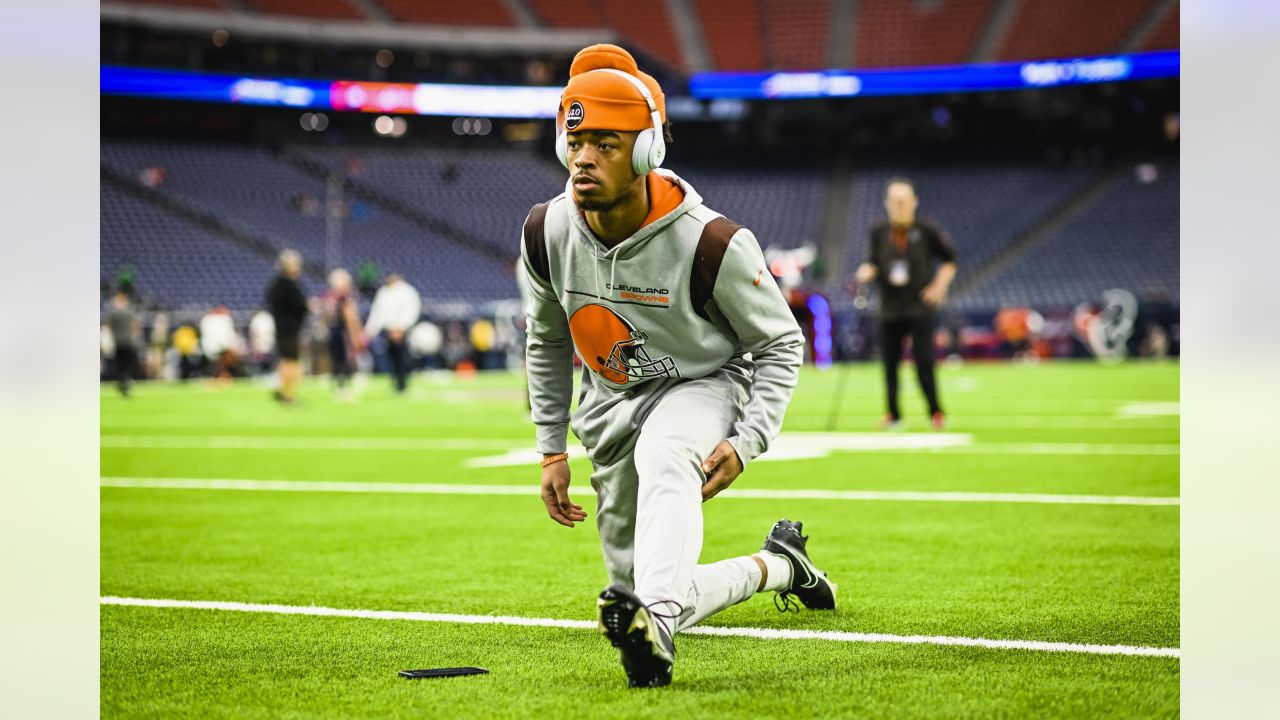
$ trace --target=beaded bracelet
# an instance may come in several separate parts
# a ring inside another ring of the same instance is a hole
[[[547,456],[542,459],[541,462],[542,467],[546,467],[557,462],[563,461],[567,461],[569,454],[566,452],[556,454]]]

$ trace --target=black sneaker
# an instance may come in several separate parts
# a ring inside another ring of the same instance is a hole
[[[670,633],[631,590],[621,585],[612,585],[602,592],[598,600],[598,631],[607,638],[618,651],[629,681],[629,687],[654,687],[665,686],[671,683],[675,651]]]
[[[762,550],[787,558],[792,567],[793,572],[792,585],[779,593],[783,609],[789,607],[790,596],[795,595],[808,609],[823,610],[832,610],[836,608],[836,597],[837,585],[828,579],[808,558],[806,548],[808,538],[802,535],[802,523],[790,521],[784,518],[773,526],[764,543]]]

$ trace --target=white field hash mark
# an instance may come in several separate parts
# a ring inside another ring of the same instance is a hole
[[[858,643],[882,643],[974,647],[991,649],[1110,655],[1180,658],[1180,648],[1124,645],[1108,645],[1061,642],[895,634],[739,627],[700,626],[679,631],[684,634],[750,638],[764,640],[815,640]],[[477,624],[574,629],[595,629],[595,621],[507,616],[451,614],[405,611],[388,611],[214,601],[132,598],[100,596],[100,605],[180,609],[216,610],[253,613],[465,624]]]
[[[280,480],[180,478],[101,477],[101,487],[115,488],[257,491],[413,494],[537,496],[538,488],[532,485],[497,485]],[[899,501],[1092,505],[1180,506],[1179,497],[1038,494],[935,491],[859,491],[853,490],[728,488],[718,498],[741,499],[835,500],[852,501]]]

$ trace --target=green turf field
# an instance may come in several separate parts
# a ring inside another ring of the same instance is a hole
[[[1178,366],[1134,363],[1116,366],[1060,363],[1035,366],[983,365],[941,369],[940,383],[952,426],[943,436],[928,432],[909,368],[904,378],[908,433],[876,433],[882,400],[875,366],[849,368],[834,428],[830,412],[841,372],[805,369],[777,449],[793,459],[754,462],[731,490],[706,505],[705,562],[750,553],[780,516],[805,521],[811,556],[840,586],[842,608],[834,613],[780,614],[764,596],[713,617],[712,626],[924,636],[922,644],[885,636],[808,639],[681,635],[673,687],[628,691],[613,649],[590,629],[468,622],[488,616],[589,621],[605,579],[593,525],[565,529],[548,519],[537,496],[538,468],[517,453],[532,447],[519,374],[421,378],[400,398],[376,377],[355,404],[334,402],[321,380],[305,386],[301,408],[276,407],[261,386],[143,385],[126,401],[105,385],[102,392],[101,593],[105,598],[199,601],[465,615],[452,621],[345,617],[125,605],[105,599],[101,616],[101,704],[104,717],[833,717],[1170,717],[1179,714]],[[947,637],[1096,645],[1105,653],[938,644]],[[485,666],[490,676],[412,681],[397,678],[399,668]],[[574,498],[590,508],[587,461],[574,457]],[[816,498],[734,496],[734,490],[821,491]],[[289,492],[204,480],[305,482]],[[405,493],[404,483],[446,486]]]

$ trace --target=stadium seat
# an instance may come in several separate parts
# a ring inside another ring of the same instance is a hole
[[[471,0],[459,3],[447,2],[421,2],[417,0],[377,0],[396,19],[413,23],[439,25],[470,26],[513,26],[515,21],[506,5],[499,0]]]
[[[1153,0],[1076,0],[1072,2],[1023,2],[1007,32],[997,57],[1003,60],[1025,60],[1111,53],[1117,51],[1119,44],[1150,5]]]
[[[1179,285],[1179,167],[1176,161],[1157,164],[1155,178],[1146,182],[1135,173],[1121,178],[1080,214],[1030,250],[999,275],[975,289],[973,295],[960,300],[962,307],[994,308],[1004,304],[1025,304],[1035,307],[1069,307],[1085,301],[1094,301],[1108,288],[1126,289],[1136,296],[1177,301]]]
[[[882,67],[950,64],[967,62],[979,34],[990,15],[994,0],[954,0],[925,3],[896,0],[864,0],[857,5],[854,46],[856,67]]]

